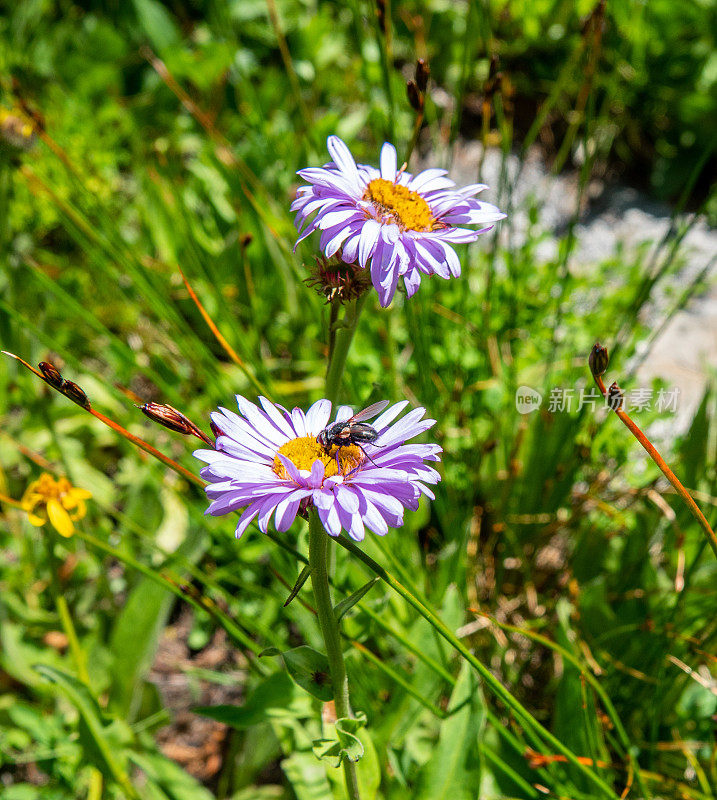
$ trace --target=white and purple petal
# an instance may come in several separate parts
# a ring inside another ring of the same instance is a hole
[[[348,147],[337,136],[330,136],[326,144],[333,161],[323,167],[302,169],[298,173],[308,184],[299,187],[291,209],[296,212],[297,244],[317,230],[321,230],[320,247],[328,259],[338,254],[345,263],[355,263],[362,268],[370,267],[372,280],[382,306],[387,306],[394,296],[399,277],[403,277],[406,290],[409,297],[419,289],[422,275],[438,274],[442,278],[458,277],[462,273],[458,256],[450,245],[473,242],[505,216],[496,206],[475,199],[475,195],[487,187],[482,184],[474,184],[458,189],[443,169],[429,168],[415,175],[404,170],[398,173],[396,149],[389,143],[384,143],[380,155],[380,169],[356,163]],[[428,205],[436,224],[427,229],[412,229],[397,225],[396,216],[374,205],[365,192],[369,183],[379,178],[394,183],[420,195]],[[478,225],[477,231],[460,226]]]
[[[433,444],[404,443],[435,423],[423,418],[426,410],[417,408],[395,421],[406,406],[406,400],[390,406],[373,423],[379,435],[371,446],[371,458],[345,474],[326,476],[324,463],[319,457],[309,466],[296,464],[278,449],[295,438],[314,437],[328,425],[331,417],[331,402],[320,399],[305,412],[298,408],[289,411],[261,396],[258,407],[241,396],[236,397],[240,415],[223,408],[211,416],[223,432],[217,437],[216,449],[198,449],[194,455],[206,464],[199,472],[209,483],[205,490],[210,501],[206,513],[216,516],[242,510],[236,529],[239,538],[253,521],[265,533],[272,521],[277,531],[284,532],[290,528],[300,510],[308,503],[315,507],[328,534],[336,537],[343,530],[356,541],[363,541],[366,528],[382,536],[392,527],[402,525],[404,509],[417,509],[420,495],[433,496],[428,486],[440,481],[440,474],[426,462],[437,461],[442,448]],[[355,413],[348,406],[337,408],[335,421],[345,421]],[[279,474],[274,470],[277,460],[285,470]],[[389,233],[388,245],[394,237]]]

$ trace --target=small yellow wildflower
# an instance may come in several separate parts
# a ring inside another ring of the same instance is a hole
[[[27,487],[21,502],[22,508],[27,512],[31,524],[38,527],[48,522],[64,537],[70,537],[74,532],[73,520],[81,519],[86,513],[85,501],[91,497],[91,492],[73,486],[67,478],[56,479],[48,473],[43,473],[38,480],[34,481]]]

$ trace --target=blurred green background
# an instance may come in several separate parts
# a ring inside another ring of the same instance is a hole
[[[586,357],[598,337],[611,349],[609,379],[634,389],[631,370],[658,327],[706,288],[709,270],[684,273],[683,239],[700,215],[715,219],[716,4],[683,0],[597,4],[589,2],[297,2],[286,0],[0,3],[0,106],[5,112],[0,157],[0,346],[34,363],[48,359],[85,390],[96,408],[196,473],[192,442],[150,424],[133,405],[151,400],[173,404],[205,426],[210,410],[262,385],[276,401],[304,406],[322,395],[329,307],[304,282],[317,251],[311,238],[293,254],[292,202],[299,168],[326,162],[326,135],[338,133],[363,163],[374,163],[385,138],[405,154],[417,123],[405,91],[419,56],[432,68],[425,113],[411,165],[451,166],[457,147],[478,142],[502,165],[487,197],[510,214],[496,232],[460,252],[464,273],[457,281],[426,280],[410,302],[400,295],[386,312],[370,297],[349,360],[342,399],[358,407],[378,395],[427,407],[445,452],[438,495],[383,540],[370,536],[363,548],[428,602],[539,722],[594,767],[616,796],[714,798],[717,782],[714,589],[717,569],[698,526],[618,420],[599,412],[516,414],[517,386],[589,388]],[[202,493],[5,358],[0,364],[0,776],[2,800],[41,798],[340,798],[335,770],[314,759],[310,741],[319,735],[319,703],[284,678],[279,659],[256,657],[266,647],[321,646],[311,612],[298,601],[282,606],[301,568],[296,557],[254,529],[236,543],[231,519],[205,519]],[[380,583],[344,618],[354,707],[367,713],[370,739],[362,766],[365,797],[533,798],[597,796],[578,771],[557,758],[478,682],[406,602]],[[576,268],[577,231],[592,178],[611,189],[619,180],[671,205],[673,222],[664,238]],[[684,435],[663,437],[661,448],[714,525],[717,490],[715,395],[708,389]],[[31,525],[15,502],[43,471],[65,476],[94,495],[72,539]],[[515,200],[522,177],[511,164],[537,153],[547,173],[575,176],[575,207],[564,231],[554,232],[538,199]],[[356,558],[337,552],[336,598],[350,595],[371,577]],[[180,268],[242,363],[234,363],[213,336],[181,280]],[[306,554],[306,533],[298,521],[283,542]],[[659,320],[642,313],[663,290],[669,298]],[[231,705],[219,722],[192,707]],[[660,417],[654,410],[638,417],[647,428]]]

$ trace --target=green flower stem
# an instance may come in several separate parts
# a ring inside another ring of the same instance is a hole
[[[316,510],[312,508],[309,517],[309,563],[318,621],[325,643],[334,695],[335,708],[337,719],[352,717],[350,706],[348,680],[344,660],[340,634],[331,599],[327,563],[329,537],[322,525]],[[344,757],[343,762],[346,781],[347,796],[349,800],[360,800],[357,776],[354,763]]]
[[[330,305],[329,328],[328,332],[329,338],[328,360],[330,365],[333,358],[338,318],[340,306],[340,303],[336,301],[332,301]]]
[[[81,682],[90,687],[89,675],[87,670],[86,655],[82,649],[72,619],[65,596],[61,594],[56,597],[56,607],[62,623],[63,630],[68,639],[70,650],[76,665],[78,676]]]
[[[86,654],[80,644],[65,596],[60,593],[56,598],[56,607],[59,614],[64,632],[68,639],[71,652],[76,665],[79,680],[92,692],[88,670]],[[97,767],[91,767],[89,779],[88,800],[95,798],[101,800],[103,784],[103,774]]]
[[[343,320],[339,324],[335,331],[330,331],[330,336],[334,336],[330,360],[327,371],[325,396],[335,405],[337,401],[347,356],[357,327],[361,311],[366,301],[367,293],[365,293],[349,305]]]
[[[380,627],[404,646],[408,651],[413,653],[421,662],[452,686],[456,684],[456,679],[440,664],[427,654],[408,637],[387,623],[367,604],[361,601],[356,606],[365,613]],[[278,546],[290,554],[300,563],[308,565],[308,560],[304,555],[287,543],[279,536],[269,530],[266,535]],[[337,588],[330,577],[329,579],[331,586]]]
[[[500,682],[483,663],[479,661],[458,637],[428,608],[409,591],[390,573],[372,559],[350,540],[343,535],[338,538],[338,543],[353,554],[420,613],[439,635],[455,648],[476,670],[492,693],[510,709],[525,728],[539,737],[556,752],[560,753],[596,787],[600,790],[600,796],[608,797],[614,800],[617,796],[612,789],[602,778],[586,765],[581,763],[575,754],[550,732],[539,723],[530,713]]]
[[[89,688],[90,684],[86,661],[86,657],[79,641],[66,598],[63,593],[58,580],[59,566],[59,560],[54,550],[54,532],[48,535],[43,527],[43,536],[47,554],[50,573],[50,590],[63,630],[68,640],[69,648],[76,666],[79,680]]]

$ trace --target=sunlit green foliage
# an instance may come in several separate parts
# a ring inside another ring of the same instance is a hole
[[[433,80],[419,152],[448,166],[456,139],[483,137],[480,109],[493,53],[504,78],[494,99],[487,140],[505,153],[538,141],[549,160],[582,166],[582,187],[590,173],[641,172],[656,194],[698,206],[707,198],[715,112],[714,5],[696,2],[609,3],[601,23],[588,2],[393,2],[390,38],[380,32],[373,3],[276,2],[292,65],[286,65],[264,0],[25,2],[6,4],[0,20],[0,106],[23,104],[43,117],[46,133],[27,153],[0,151],[0,346],[32,362],[49,359],[86,390],[93,406],[196,473],[192,442],[150,424],[132,404],[152,400],[171,403],[205,426],[209,410],[263,385],[275,401],[303,406],[323,394],[328,306],[303,283],[315,253],[310,239],[294,255],[291,204],[300,167],[326,161],[325,136],[338,132],[364,161],[373,162],[385,136],[405,153],[415,121],[404,90],[417,55],[429,59]],[[549,236],[537,206],[524,243],[515,244],[513,220],[462,253],[462,279],[426,281],[410,303],[400,294],[387,313],[370,297],[349,360],[342,399],[358,407],[379,396],[427,406],[445,453],[437,495],[384,540],[369,536],[363,549],[432,609],[527,710],[620,795],[704,798],[715,796],[714,590],[717,567],[696,523],[616,419],[592,412],[516,414],[517,387],[588,389],[587,353],[597,337],[615,354],[608,373],[629,390],[628,363],[651,333],[638,317],[655,286],[679,270],[681,221],[660,245],[575,270],[572,227],[546,260],[538,246]],[[292,552],[254,530],[235,542],[232,520],[204,517],[205,495],[6,359],[0,365],[0,775],[3,800],[93,798],[340,798],[340,774],[312,752],[312,741],[337,735],[320,723],[320,702],[289,679],[276,652],[321,647],[308,584],[283,608],[303,565]],[[367,798],[533,798],[545,795],[591,799],[598,790],[562,759],[531,765],[526,750],[557,755],[506,707],[406,600],[380,581],[343,617],[354,708],[366,714],[358,776]],[[191,679],[239,691],[205,714],[230,725],[220,768],[203,785],[160,752],[155,736],[172,715],[149,675],[164,633],[189,603],[194,611],[187,640],[193,654],[208,646],[219,629],[239,655],[237,669],[197,667]],[[75,537],[61,540],[50,527],[36,529],[11,504],[45,468],[94,493]],[[714,394],[707,393],[688,433],[670,445],[670,462],[715,521],[717,438]],[[358,559],[337,547],[336,601],[348,598],[374,576]],[[234,364],[212,335],[181,280],[179,266],[247,369]],[[506,173],[491,197],[510,213],[514,186]],[[306,556],[306,532],[300,520],[281,541]],[[304,685],[316,682],[314,656],[299,652]],[[73,648],[59,598],[64,598],[79,639]],[[676,302],[674,311],[701,285],[699,277]]]

